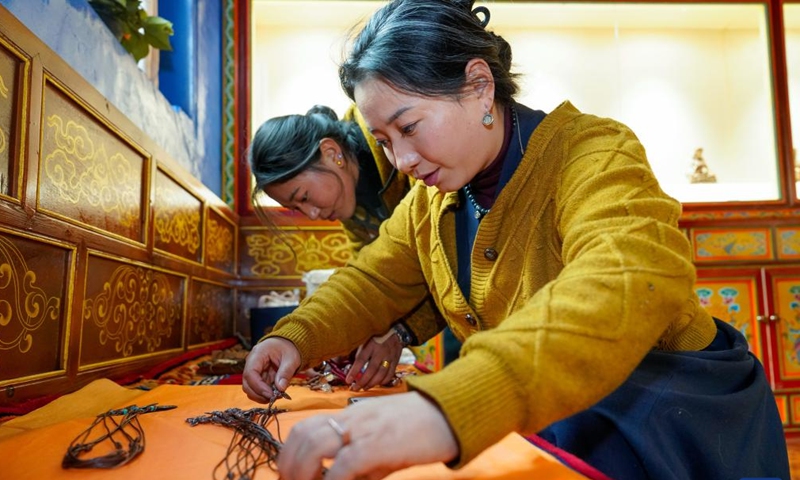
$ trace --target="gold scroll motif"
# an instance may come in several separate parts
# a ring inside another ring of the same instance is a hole
[[[0,237],[0,351],[5,350],[17,349],[22,353],[28,352],[33,344],[33,332],[40,328],[46,320],[58,320],[60,313],[60,299],[56,297],[48,297],[42,289],[35,286],[37,279],[36,272],[29,270],[24,257],[14,244],[7,239]],[[13,320],[13,327],[20,329],[13,338],[4,338],[3,333],[7,331]]]
[[[191,339],[192,343],[206,343],[224,338],[225,333],[225,326],[231,322],[231,317],[225,313],[232,311],[232,299],[231,292],[225,288],[204,284],[199,284],[197,292],[193,297],[192,308],[192,315],[190,319]]]
[[[125,265],[117,268],[112,275],[110,280],[104,284],[103,291],[94,298],[86,299],[83,313],[84,321],[91,321],[100,329],[99,340],[102,345],[115,341],[115,351],[129,357],[135,344],[146,344],[147,352],[154,352],[161,344],[162,339],[170,336],[181,315],[181,306],[173,304],[174,295],[166,276],[155,271]]]
[[[0,154],[6,150],[7,146],[7,141],[5,132],[0,128]],[[2,75],[0,75],[0,96],[5,99],[8,99],[8,94],[9,90],[5,85]]]
[[[175,207],[171,208],[166,207],[162,204],[158,204],[162,207],[157,210],[154,221],[156,234],[158,235],[158,239],[164,244],[176,244],[186,249],[189,253],[194,254],[197,252],[200,246],[200,236],[199,231],[200,215],[199,211],[183,209]],[[157,192],[157,197],[162,198],[170,198],[170,193],[167,189],[159,188]]]
[[[229,228],[227,228],[214,219],[209,219],[208,224],[208,235],[206,249],[208,257],[208,262],[218,264],[230,262],[233,250],[233,234]]]
[[[94,207],[99,207],[106,213],[118,215],[120,226],[131,227],[139,221],[137,207],[139,200],[137,187],[139,183],[138,173],[127,158],[118,152],[109,157],[103,145],[95,146],[86,128],[71,120],[67,121],[66,126],[61,116],[53,114],[47,120],[47,127],[54,129],[56,148],[44,160],[45,175],[57,189],[60,197],[63,201],[75,204],[83,201]]]
[[[301,275],[310,270],[330,268],[343,265],[351,256],[349,240],[344,233],[337,232],[325,235],[321,238],[311,235],[305,238],[297,234],[251,234],[247,236],[248,254],[254,259],[255,263],[251,268],[251,272],[255,277],[264,278],[281,274],[287,274]]]

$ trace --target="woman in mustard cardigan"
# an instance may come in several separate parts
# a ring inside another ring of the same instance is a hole
[[[261,125],[254,136],[249,155],[251,171],[255,179],[252,200],[258,206],[264,192],[283,206],[300,212],[310,219],[339,220],[350,241],[352,256],[356,257],[360,249],[377,237],[380,224],[386,220],[410,187],[409,177],[395,169],[382,148],[376,145],[363,126],[363,120],[353,105],[341,121],[331,107],[316,105],[304,115],[290,115],[271,118]],[[429,298],[412,312],[394,323],[384,335],[376,336],[366,341],[358,352],[346,379],[356,389],[367,389],[393,380],[403,346],[421,344],[434,336],[445,325]],[[257,209],[264,221],[269,222],[269,216]]]
[[[790,478],[780,417],[762,367],[737,329],[712,317],[698,304],[690,242],[677,226],[682,206],[662,191],[647,160],[644,147],[630,129],[616,121],[585,114],[566,101],[548,114],[514,102],[517,89],[508,42],[486,29],[490,13],[484,6],[472,10],[473,0],[393,0],[377,11],[357,36],[339,74],[344,89],[356,103],[377,143],[390,151],[397,169],[419,180],[381,228],[380,236],[347,267],[339,269],[306,303],[279,322],[270,335],[254,347],[246,362],[243,388],[249,398],[265,403],[302,366],[345,351],[388,327],[392,319],[413,308],[429,291],[454,334],[465,341],[458,358],[437,373],[407,378],[408,392],[359,403],[334,414],[321,414],[294,425],[279,456],[278,468],[284,480],[309,480],[318,476],[328,458],[326,480],[381,478],[398,469],[437,461],[457,469],[512,432],[538,436],[616,479],[738,479],[746,477]]]

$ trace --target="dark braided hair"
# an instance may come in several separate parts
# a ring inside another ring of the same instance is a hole
[[[473,9],[474,0],[393,0],[373,14],[355,38],[348,57],[339,67],[340,82],[346,94],[353,100],[355,85],[370,78],[379,78],[406,92],[430,96],[458,96],[467,82],[465,71],[467,63],[474,58],[482,58],[489,66],[495,81],[495,99],[502,104],[510,104],[519,89],[516,80],[517,74],[510,73],[512,54],[510,45],[500,36],[486,30],[490,17],[489,10],[482,6]]]

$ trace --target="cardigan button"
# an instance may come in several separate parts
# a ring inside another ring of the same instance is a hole
[[[498,257],[498,253],[495,249],[490,247],[491,248],[486,248],[484,251],[484,256],[487,260],[491,261],[495,261]]]
[[[465,316],[465,320],[473,327],[475,327],[477,325],[477,321],[475,317],[474,316],[470,314],[466,314]]]

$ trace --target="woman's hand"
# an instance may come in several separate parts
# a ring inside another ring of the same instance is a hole
[[[285,391],[291,378],[299,367],[301,361],[299,352],[293,343],[285,339],[277,337],[272,337],[256,344],[247,356],[243,376],[243,390],[251,400],[262,403],[268,403],[273,395],[273,385],[280,391]]]
[[[278,469],[283,480],[309,480],[320,478],[323,459],[334,459],[324,477],[328,480],[368,479],[373,480],[383,478],[393,472],[411,466],[453,460],[458,454],[457,442],[444,416],[437,406],[417,392],[409,392],[366,400],[347,407],[342,412],[335,415],[318,415],[300,422],[293,427],[278,457]]]
[[[373,337],[358,349],[353,363],[347,374],[346,381],[354,391],[367,390],[375,386],[389,384],[394,380],[396,370],[403,347],[397,335],[390,333],[381,337]],[[383,339],[383,343],[378,343]]]

